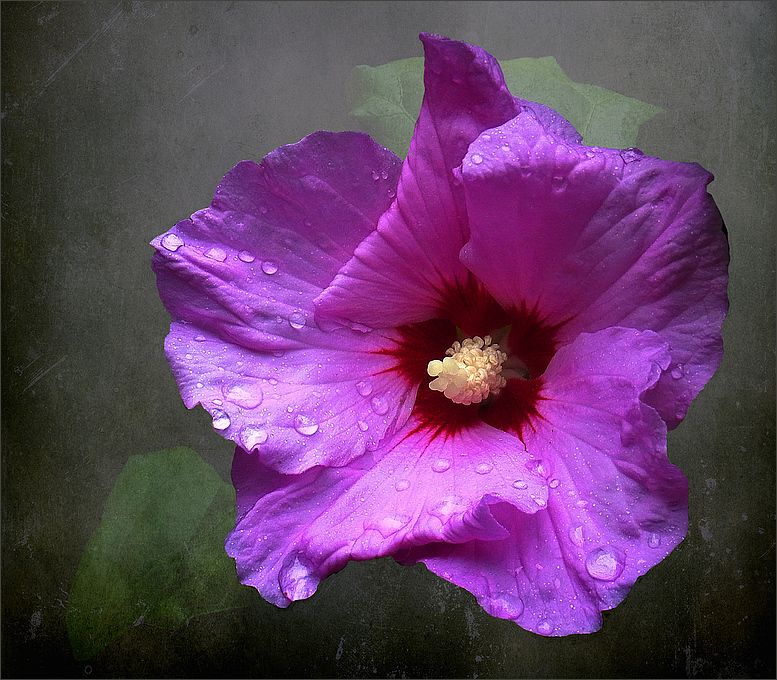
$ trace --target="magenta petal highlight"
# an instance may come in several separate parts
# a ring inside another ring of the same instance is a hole
[[[529,516],[503,504],[492,509],[494,517],[511,534],[503,540],[486,544],[479,540],[459,545],[434,544],[413,549],[402,563],[425,562],[432,571],[473,592],[483,607],[493,615],[508,618],[543,636],[593,632],[601,627],[601,611],[618,605],[638,578],[663,559],[684,537],[687,530],[688,483],[680,471],[668,462],[665,446],[666,426],[656,412],[640,400],[669,361],[666,346],[655,333],[641,333],[628,329],[610,329],[593,334],[585,334],[558,352],[548,368],[540,425],[525,437],[528,452],[537,458],[536,470],[548,480],[549,494],[548,507]]]
[[[670,347],[671,366],[648,399],[671,428],[681,421],[690,402],[714,373],[722,356],[721,326],[727,310],[727,245],[719,212],[705,188],[713,177],[696,164],[675,163],[642,156],[639,152],[592,148],[569,143],[549,133],[531,113],[526,112],[473,143],[461,166],[472,236],[460,257],[503,305],[521,304],[541,310],[546,322],[563,324],[558,339],[569,341],[581,332],[590,332],[617,325],[658,332]]]
[[[547,506],[548,484],[531,465],[531,460],[518,439],[483,424],[458,437],[429,439],[426,433],[396,436],[379,450],[340,468],[316,468],[299,475],[278,475],[266,469],[257,457],[237,449],[233,465],[233,477],[238,497],[238,523],[227,542],[227,550],[236,560],[241,581],[256,586],[267,600],[285,607],[298,593],[313,594],[307,586],[344,567],[349,560],[364,560],[387,555],[400,556],[417,546],[433,543],[463,543],[477,539],[489,542],[504,539],[509,534],[492,513],[493,506],[506,503],[521,513],[534,513]],[[284,589],[283,581],[305,584]]]

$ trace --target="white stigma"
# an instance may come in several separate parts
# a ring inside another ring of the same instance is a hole
[[[483,338],[478,336],[454,342],[452,347],[446,351],[446,357],[442,360],[433,360],[428,363],[427,373],[435,379],[428,384],[432,390],[441,392],[455,403],[466,404],[479,403],[490,395],[496,395],[506,383],[506,379],[500,375],[503,363],[508,355],[501,351],[498,344],[492,344],[492,337],[487,335]]]

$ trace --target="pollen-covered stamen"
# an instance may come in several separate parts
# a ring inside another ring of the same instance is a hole
[[[501,351],[499,345],[492,342],[491,336],[487,335],[483,338],[477,336],[454,342],[452,347],[446,351],[447,356],[442,360],[431,360],[427,367],[427,373],[435,379],[428,384],[432,390],[441,392],[455,403],[466,404],[479,403],[491,395],[496,395],[507,382],[501,374],[503,362],[507,359],[507,354]]]

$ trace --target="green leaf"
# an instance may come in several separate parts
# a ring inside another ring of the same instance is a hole
[[[423,78],[423,58],[417,57],[391,62],[380,67],[358,66],[353,69],[346,84],[346,94],[352,115],[357,119],[361,130],[402,158],[406,157],[413,131],[420,109],[424,93]]]
[[[575,83],[566,75],[553,57],[523,58],[500,62],[508,88],[515,96],[545,105],[553,109],[567,119],[583,137],[583,143],[590,146],[602,146],[612,148],[628,148],[634,146],[640,126],[663,110],[654,106],[593,85]]]
[[[224,538],[234,525],[236,511],[234,489],[216,474],[212,467],[190,449],[178,447],[130,458],[109,495],[100,525],[89,540],[76,573],[68,601],[66,620],[72,649],[76,660],[89,659],[139,621],[165,627],[177,627],[198,615],[255,603],[259,597],[253,589],[239,584],[233,562],[224,552]]]
[[[574,83],[562,70],[553,57],[523,58],[500,62],[508,88],[515,96],[550,107],[566,118],[583,137],[584,145],[626,148],[634,146],[640,126],[662,110],[654,106],[593,85]],[[378,67],[358,66],[353,69],[346,85],[346,94],[358,127],[402,158],[406,156],[423,96],[423,58],[412,58],[392,62]]]

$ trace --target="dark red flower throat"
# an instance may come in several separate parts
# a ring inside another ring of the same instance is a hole
[[[397,363],[391,370],[398,372],[410,383],[419,386],[413,412],[418,424],[414,431],[427,430],[434,436],[451,436],[482,421],[496,428],[522,436],[525,427],[534,429],[533,422],[539,415],[537,405],[542,396],[543,374],[556,350],[556,335],[560,325],[550,325],[543,321],[535,308],[529,309],[524,306],[505,310],[474,277],[470,276],[467,283],[444,291],[438,318],[399,327],[401,337],[396,348],[380,352],[395,357]],[[457,404],[440,392],[429,389],[430,377],[426,370],[430,361],[443,358],[455,340],[467,337],[492,335],[508,326],[508,335],[500,343],[501,350],[521,362],[529,371],[528,379],[512,377],[498,394],[478,404]]]

